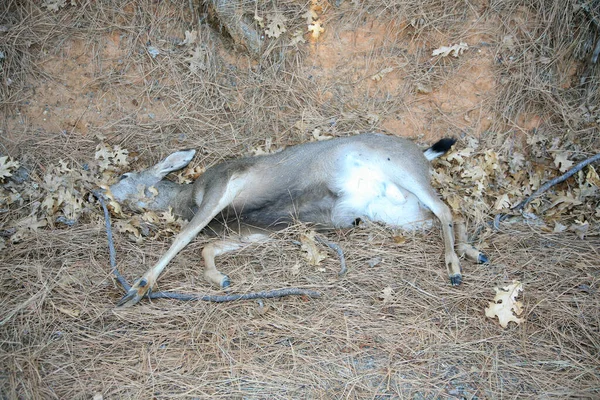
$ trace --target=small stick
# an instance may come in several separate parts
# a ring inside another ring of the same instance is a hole
[[[551,180],[547,182],[539,188],[530,196],[511,209],[515,211],[520,211],[524,209],[532,200],[538,197],[543,193],[553,186],[564,181],[572,176],[581,170],[586,166],[590,164],[600,160],[600,152],[594,156],[587,159],[579,163],[575,166],[562,175]],[[498,214],[495,219],[494,226],[510,217],[512,215],[506,214]]]
[[[219,303],[240,300],[264,299],[269,298],[277,298],[294,295],[302,295],[314,298],[320,297],[321,293],[311,290],[295,288],[280,289],[242,294],[216,295],[195,295],[172,292],[150,292],[146,297],[153,299],[163,298],[184,301],[206,301]],[[111,271],[115,276],[117,280],[127,293],[131,287],[125,278],[119,272],[116,265],[116,252],[112,232],[109,213],[102,193],[98,191],[93,191],[94,196],[98,199],[103,208],[105,219],[105,225],[107,236],[109,251],[109,256],[111,267]]]
[[[315,238],[317,241],[327,246],[336,252],[340,260],[341,268],[338,274],[338,276],[342,276],[347,273],[347,268],[345,260],[345,257],[342,249],[338,244],[331,242],[328,241],[321,237],[317,235],[316,234]]]

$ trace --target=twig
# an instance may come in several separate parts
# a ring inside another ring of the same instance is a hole
[[[195,295],[172,292],[150,292],[146,297],[153,299],[173,299],[183,301],[206,301],[219,303],[240,300],[264,299],[269,298],[276,298],[295,295],[302,295],[314,298],[320,297],[321,293],[311,290],[295,288],[280,289],[242,294],[216,295]],[[109,252],[109,256],[111,267],[111,271],[127,293],[131,287],[125,278],[119,272],[116,265],[116,254],[110,221],[110,217],[103,194],[98,191],[93,191],[93,193],[99,201],[102,206],[104,212]]]
[[[538,197],[543,193],[553,186],[564,181],[573,175],[581,170],[586,166],[590,164],[600,160],[600,152],[594,156],[587,159],[579,163],[575,166],[562,175],[551,180],[546,183],[539,188],[530,196],[511,209],[518,212],[522,210],[534,199]],[[500,214],[495,217],[494,224],[496,226],[498,222],[501,222],[512,216],[508,214]]]
[[[335,243],[331,242],[328,241],[321,237],[317,235],[316,234],[315,238],[317,241],[327,246],[333,250],[337,253],[340,260],[341,268],[338,274],[338,276],[342,276],[347,272],[347,268],[343,251],[339,245]]]

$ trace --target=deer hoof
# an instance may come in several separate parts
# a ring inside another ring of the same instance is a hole
[[[450,275],[450,281],[452,286],[457,286],[461,284],[462,282],[462,275],[460,274]]]
[[[478,256],[477,263],[481,264],[485,264],[489,263],[489,259],[485,254],[481,253]]]
[[[226,275],[225,274],[222,280],[220,285],[222,289],[228,288],[231,285],[230,278]]]
[[[117,307],[128,307],[137,304],[140,300],[151,292],[151,286],[146,278],[141,278],[135,282],[129,290],[120,300],[117,304]]]

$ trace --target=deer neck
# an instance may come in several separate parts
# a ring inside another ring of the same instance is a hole
[[[158,192],[147,205],[147,208],[158,211],[167,211],[170,207],[174,215],[190,220],[194,215],[196,208],[192,198],[192,193],[193,185],[189,184],[180,184],[166,180],[163,180],[154,186],[157,192]]]

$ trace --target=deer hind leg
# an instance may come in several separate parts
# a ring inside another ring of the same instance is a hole
[[[453,286],[461,285],[462,278],[460,263],[454,248],[454,230],[452,214],[448,206],[443,201],[439,199],[436,192],[429,185],[421,184],[408,188],[414,194],[415,194],[421,203],[431,210],[432,213],[440,220],[445,250],[445,263],[450,281]]]
[[[204,276],[207,281],[216,285],[224,289],[230,285],[229,277],[217,270],[215,263],[215,258],[219,256],[245,247],[253,243],[267,242],[271,239],[267,234],[261,233],[254,233],[243,236],[227,238],[213,242],[205,246],[202,251],[202,255],[204,259],[205,267]]]
[[[469,260],[473,262],[481,264],[490,262],[487,256],[476,248],[468,243],[468,240],[465,221],[461,219],[455,219],[454,224],[456,236],[456,250],[459,257],[464,257]]]
[[[246,180],[244,176],[233,176],[229,180],[225,179],[221,181],[217,180],[203,188],[204,192],[197,213],[176,237],[172,245],[153,267],[148,270],[141,278],[136,281],[122,299],[118,302],[117,306],[131,306],[137,303],[146,295],[151,291],[158,277],[170,261],[220,212],[231,203],[244,187]]]

